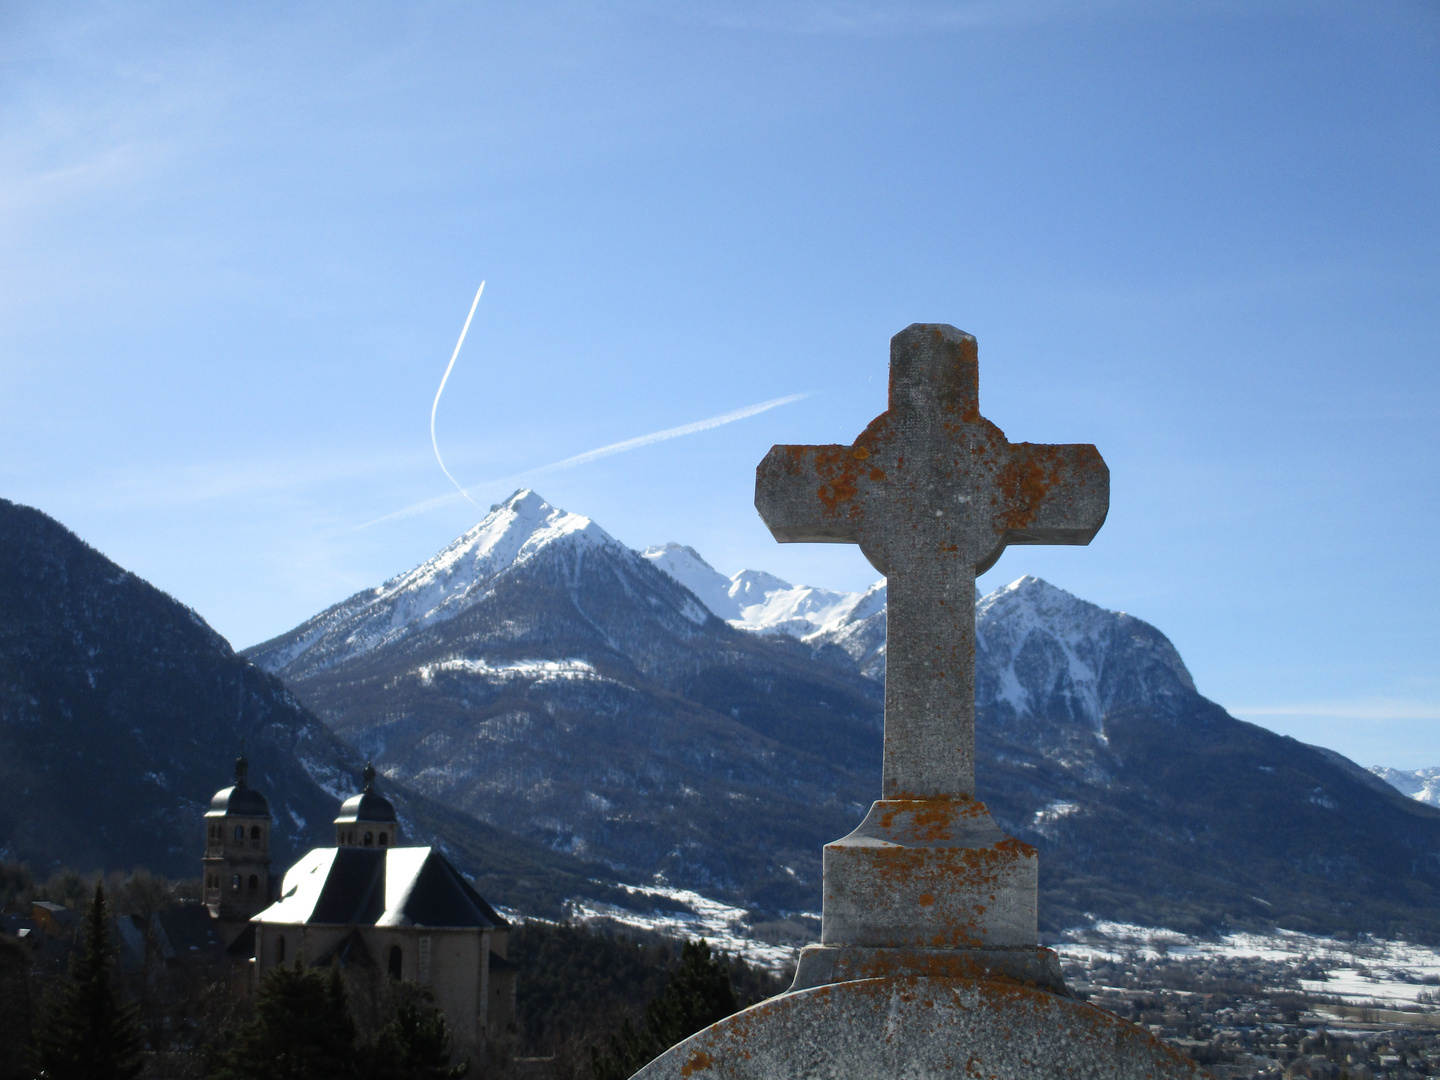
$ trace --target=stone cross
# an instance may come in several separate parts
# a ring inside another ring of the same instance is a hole
[[[1105,521],[1109,500],[1109,470],[1094,445],[1013,444],[979,413],[977,339],[945,324],[913,324],[891,340],[889,407],[850,445],[775,445],[756,470],[756,508],[779,542],[855,543],[888,581],[883,800],[974,796],[975,578],[993,565],[1008,544],[1088,544]]]

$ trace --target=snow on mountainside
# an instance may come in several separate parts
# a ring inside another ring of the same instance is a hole
[[[853,620],[856,606],[879,588],[883,591],[883,581],[865,593],[840,592],[802,585],[796,586],[764,571],[743,570],[728,578],[716,571],[691,547],[673,543],[647,548],[640,554],[697,596],[712,613],[739,629],[762,633],[783,633],[803,640],[833,630]]]
[[[996,705],[1016,716],[1059,710],[1073,723],[1101,734],[1105,714],[1114,696],[1139,694],[1144,704],[1154,704],[1176,685],[1194,693],[1194,683],[1174,647],[1153,628],[1127,615],[1100,608],[1036,578],[1027,575],[977,600],[977,666],[984,672],[977,684],[977,706]],[[743,570],[728,578],[712,568],[694,548],[672,543],[647,549],[641,554],[693,593],[716,615],[736,628],[759,633],[784,633],[813,646],[832,645],[844,651],[866,677],[884,681],[887,587],[882,579],[864,593],[845,593],[789,583],[763,571]],[[1142,686],[1130,686],[1117,677],[1106,678],[1106,659],[1120,640],[1128,646],[1140,644],[1153,655],[1160,678],[1148,673]]]
[[[742,570],[728,578],[712,568],[693,548],[675,543],[647,548],[641,554],[663,572],[696,595],[712,613],[738,629],[765,634],[785,634],[817,647],[832,645],[843,651],[864,676],[883,682],[886,626],[886,584],[883,579],[862,593],[840,592],[790,583],[764,571]]]
[[[881,693],[846,663],[817,664],[813,652],[784,634],[745,634],[712,615],[690,590],[586,519],[549,506],[534,493],[518,493],[431,561],[319,614],[295,630],[249,652],[390,777],[476,816],[559,850],[599,858],[619,872],[666,875],[667,887],[717,890],[785,910],[811,907],[823,843],[849,830],[853,813],[871,793],[880,757]]]
[[[353,659],[464,613],[492,593],[502,576],[521,569],[545,552],[566,547],[583,560],[585,550],[605,549],[633,559],[633,554],[589,518],[550,506],[535,492],[524,488],[499,504],[480,522],[431,559],[373,589],[360,592],[285,635],[247,650],[253,660],[269,671],[284,671],[288,679],[300,678]],[[708,616],[703,608],[692,603],[682,613],[694,623],[704,623]]]
[[[977,708],[990,707],[1012,717],[1044,714],[1103,736],[1105,718],[1115,700],[1123,700],[1127,706],[1161,707],[1181,690],[1194,695],[1194,681],[1173,645],[1153,627],[1124,613],[1105,610],[1028,574],[977,601]],[[1123,655],[1123,664],[1111,666],[1111,659]]]
[[[1418,802],[1433,806],[1440,806],[1440,768],[1433,767],[1415,770],[1401,770],[1383,766],[1372,766],[1369,771],[1395,788]]]
[[[798,587],[754,570],[725,578],[692,550],[673,545],[642,554],[616,542],[589,521],[522,491],[434,559],[323,614],[254,653],[342,735],[397,781],[554,849],[588,856],[668,890],[689,890],[770,916],[818,906],[822,846],[851,829],[879,788],[886,595],[883,583],[859,595]],[[1157,628],[1026,576],[977,601],[976,791],[1005,831],[1042,849],[1041,919],[1052,930],[1100,916],[1197,932],[1278,921],[1294,929],[1440,933],[1440,811],[1406,797],[1340,756],[1240,722],[1200,695],[1176,650]]]

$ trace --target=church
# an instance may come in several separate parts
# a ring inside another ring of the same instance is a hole
[[[405,845],[394,804],[376,791],[374,766],[365,765],[362,792],[344,801],[335,820],[335,846],[312,849],[288,870],[276,889],[271,882],[269,848],[271,817],[265,795],[248,785],[248,763],[243,756],[236,760],[234,785],[216,793],[206,814],[207,836],[203,867],[203,899],[231,954],[251,957],[256,979],[275,966],[300,963],[307,967],[337,965],[382,977],[416,982],[429,988],[450,1029],[457,1049],[472,1049],[507,1028],[514,1020],[516,966],[505,957],[509,926],[437,849]]]

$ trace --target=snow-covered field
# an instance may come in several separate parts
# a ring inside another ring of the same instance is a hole
[[[1067,931],[1053,947],[1065,961],[1087,964],[1096,961],[1128,966],[1164,960],[1196,963],[1248,959],[1279,965],[1289,975],[1285,980],[1293,991],[1296,977],[1305,993],[1326,996],[1348,1005],[1391,1008],[1417,1006],[1427,1011],[1440,1005],[1440,949],[1406,942],[1368,938],[1346,941],[1283,930],[1272,933],[1236,933],[1213,939],[1200,938],[1165,929],[1102,920],[1089,927]],[[745,911],[691,891],[657,885],[625,887],[636,897],[658,902],[656,911],[642,912],[591,902],[572,904],[572,917],[581,920],[599,920],[676,937],[703,937],[715,948],[778,972],[794,962],[798,949],[758,940],[749,935]]]
[[[1092,960],[1134,963],[1138,961],[1248,958],[1280,964],[1301,975],[1299,983],[1306,993],[1330,996],[1348,1005],[1433,1006],[1440,1002],[1440,949],[1409,943],[1368,938],[1349,942],[1284,930],[1269,934],[1237,933],[1214,939],[1202,939],[1167,930],[1110,922],[1098,922],[1093,927],[1068,931],[1054,947],[1065,960],[1088,963]]]
[[[621,886],[633,895],[663,901],[656,911],[640,912],[595,902],[571,902],[571,915],[578,920],[603,920],[641,930],[653,931],[674,937],[704,938],[712,948],[743,958],[751,964],[779,972],[792,963],[798,952],[796,948],[757,940],[746,933],[746,910],[727,905],[692,891],[658,886]]]

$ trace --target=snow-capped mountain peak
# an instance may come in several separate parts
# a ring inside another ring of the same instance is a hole
[[[589,518],[551,506],[532,489],[520,489],[504,502],[493,506],[485,518],[429,560],[377,587],[372,593],[377,600],[406,598],[404,603],[396,606],[397,624],[433,618],[447,605],[463,600],[476,585],[487,582],[501,572],[524,564],[549,545],[566,541],[598,546],[618,543]]]
[[[1038,578],[1027,575],[981,598],[977,604],[977,705],[999,706],[1015,715],[1067,715],[1075,724],[1101,734],[1110,703],[1118,697],[1153,704],[1173,695],[1176,685],[1194,693],[1193,681],[1177,651],[1165,636],[1141,620],[1091,604]]]
[[[306,670],[325,668],[432,625],[457,617],[491,592],[497,579],[556,549],[595,549],[607,547],[632,560],[634,555],[589,518],[552,506],[533,490],[523,488],[496,506],[479,522],[426,562],[323,612],[289,634],[248,650],[254,660],[269,671],[279,671],[299,662]]]
[[[713,614],[739,629],[760,633],[782,633],[805,640],[840,627],[853,619],[856,606],[866,599],[876,611],[873,594],[879,589],[879,608],[884,606],[884,582],[879,583],[864,593],[844,592],[793,584],[765,571],[744,569],[727,578],[711,566],[691,547],[673,543],[648,548],[640,554],[697,596]]]
[[[689,590],[716,616],[727,621],[739,618],[740,606],[730,594],[732,581],[716,570],[692,547],[673,542],[660,546],[652,546],[639,553],[668,576]]]
[[[1434,806],[1440,806],[1440,768],[1433,767],[1415,770],[1403,770],[1382,766],[1373,766],[1368,770],[1388,783],[1402,793],[1419,802]]]

